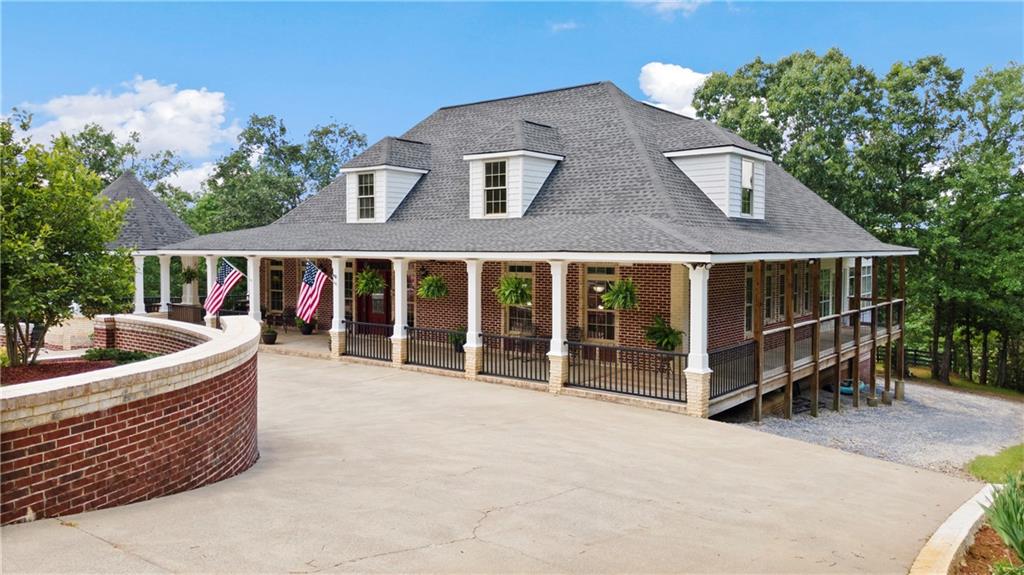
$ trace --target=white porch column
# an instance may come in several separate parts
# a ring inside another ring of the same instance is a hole
[[[260,256],[247,256],[247,279],[249,306],[249,317],[259,322],[263,321],[260,306]]]
[[[475,377],[481,371],[483,356],[481,346],[481,288],[482,264],[481,260],[466,260],[467,282],[467,325],[466,342],[464,346],[465,360],[465,370],[468,376]]]
[[[346,293],[345,280],[346,258],[338,257],[332,257],[332,302],[333,312],[331,329],[329,333],[331,340],[331,355],[338,358],[345,353],[345,309]]]
[[[407,321],[407,270],[408,262],[404,259],[393,259],[393,302],[394,326],[392,338],[392,363],[402,364],[406,362],[407,342],[405,329]]]
[[[171,261],[171,256],[167,255],[158,256],[160,267],[160,306],[159,311],[162,313],[168,313],[171,296],[170,290],[171,288],[171,271],[170,267]]]
[[[146,315],[144,295],[144,270],[145,256],[139,255],[133,255],[135,270],[135,278],[134,309],[133,313],[137,315]]]
[[[208,297],[213,288],[216,283],[218,262],[218,256],[214,255],[205,255],[206,265],[206,272],[207,282],[206,295]],[[205,317],[206,325],[209,327],[216,327],[216,316],[211,314],[207,313]]]
[[[554,393],[559,392],[564,385],[568,376],[569,360],[565,347],[565,340],[567,332],[566,319],[566,291],[568,262],[562,261],[549,261],[552,278],[552,304],[551,314],[552,328],[550,346],[548,354],[550,363],[549,382],[549,390]]]
[[[190,284],[183,284],[182,289],[182,304],[187,305],[198,305],[198,289],[199,283],[198,278]],[[194,256],[183,256],[180,258],[183,270],[187,268],[196,268],[198,263],[198,258]]]
[[[710,265],[700,264],[689,265],[690,289],[690,344],[685,372],[688,413],[705,418],[709,416],[710,389],[711,371],[709,367],[708,344],[708,283],[710,272]]]

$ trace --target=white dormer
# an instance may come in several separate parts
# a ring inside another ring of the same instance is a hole
[[[342,170],[346,177],[346,223],[381,223],[386,222],[423,175],[428,172],[425,170],[385,165],[362,168],[348,168]]]
[[[729,217],[751,219],[764,219],[765,209],[765,163],[771,160],[770,156],[733,146],[718,147],[668,152],[663,155],[668,158],[715,203],[721,211]]]
[[[558,162],[564,160],[563,156],[523,150],[516,151],[465,155],[463,159],[469,162],[470,218],[518,218],[524,215],[539,191]]]

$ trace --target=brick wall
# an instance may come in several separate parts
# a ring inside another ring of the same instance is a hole
[[[447,285],[448,295],[442,298],[429,300],[414,295],[415,305],[415,326],[419,327],[454,330],[467,326],[467,285],[468,279],[465,262],[460,261],[421,261],[413,263],[410,267],[413,280],[409,285],[414,294],[421,275],[435,275],[441,277]]]
[[[201,346],[174,365],[160,359],[119,368],[115,375],[104,376],[105,369],[73,377],[65,387],[40,391],[26,388],[3,398],[3,430],[0,434],[0,524],[64,515],[117,506],[196,488],[234,475],[250,467],[258,459],[256,414],[258,325],[244,318],[231,318],[224,333],[161,319],[108,317],[98,318],[95,340],[127,349],[167,353],[222,337],[232,344],[204,351]]]
[[[745,264],[740,264],[714,265],[710,271],[708,291],[708,350],[724,349],[739,344],[745,340],[744,330]]]
[[[657,347],[645,337],[646,328],[652,324],[655,316],[659,315],[667,322],[671,322],[670,279],[670,266],[662,264],[638,264],[631,266],[619,266],[619,278],[631,278],[636,288],[638,307],[632,310],[622,310],[618,312],[618,344],[622,346],[655,349]]]

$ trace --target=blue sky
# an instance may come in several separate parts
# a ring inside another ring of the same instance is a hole
[[[41,130],[73,129],[87,119],[99,119],[117,130],[141,129],[149,147],[175,147],[197,167],[229,149],[234,133],[250,113],[277,114],[295,133],[334,119],[349,123],[373,139],[399,134],[440,106],[609,79],[632,95],[680,109],[700,77],[677,66],[703,73],[734,69],[757,56],[771,60],[799,50],[823,51],[836,45],[857,61],[882,72],[893,62],[939,52],[971,75],[984,67],[1024,60],[1024,3],[704,3],[699,1],[674,4],[642,3],[509,3],[121,4],[2,4],[2,107],[29,104]],[[648,67],[643,87],[640,71],[652,61],[675,66]]]

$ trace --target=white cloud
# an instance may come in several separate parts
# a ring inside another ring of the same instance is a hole
[[[662,108],[691,117],[696,117],[696,111],[692,104],[695,92],[710,75],[702,73],[674,64],[667,64],[659,62],[650,62],[642,67],[639,77],[640,88],[649,99],[649,103]]]
[[[571,21],[549,23],[548,26],[549,30],[553,33],[557,33],[561,32],[574,30],[580,28],[580,25],[574,21],[570,20]]]
[[[675,15],[680,14],[685,17],[689,17],[698,10],[701,6],[710,2],[710,0],[633,0],[637,3],[648,7],[658,14],[667,19],[673,19]]]
[[[132,131],[141,135],[140,152],[147,153],[167,149],[175,151],[187,157],[202,158],[210,156],[219,144],[233,141],[239,130],[236,122],[228,124],[226,117],[227,104],[224,92],[212,92],[205,89],[178,89],[177,84],[161,84],[157,79],[146,79],[138,76],[123,85],[124,89],[118,93],[93,91],[83,94],[63,95],[42,103],[27,103],[22,106],[44,121],[30,131],[35,141],[45,141],[60,132],[72,133],[93,122],[114,133],[120,139],[125,140]]]
[[[163,181],[171,185],[177,186],[194,196],[202,191],[202,184],[213,172],[215,168],[215,163],[211,161],[207,161],[196,167],[182,170],[175,174],[164,179]]]

